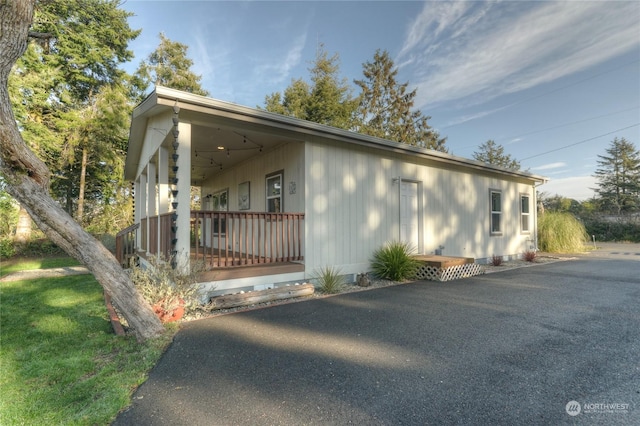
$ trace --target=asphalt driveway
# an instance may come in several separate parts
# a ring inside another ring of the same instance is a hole
[[[284,305],[192,322],[184,326],[147,380],[134,395],[132,407],[117,418],[114,425],[357,425],[496,424],[640,424],[640,245],[611,246],[574,260],[523,268],[445,283],[421,282]]]

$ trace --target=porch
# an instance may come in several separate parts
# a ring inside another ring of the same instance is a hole
[[[205,271],[203,281],[207,281],[206,276],[214,277],[218,280],[304,271],[303,260],[304,213],[230,212],[191,210],[190,215],[190,262],[203,262]],[[136,255],[144,256],[154,256],[159,254],[169,260],[175,253],[172,248],[176,245],[175,213],[167,213],[142,219],[140,224],[133,225],[116,235],[116,257],[123,267],[128,266],[130,258]]]

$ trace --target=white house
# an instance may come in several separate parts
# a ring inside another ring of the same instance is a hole
[[[178,267],[187,267],[193,260],[204,261],[210,272],[202,279],[219,292],[232,288],[259,288],[308,279],[324,265],[339,268],[345,275],[368,271],[372,252],[390,240],[408,241],[419,253],[476,258],[480,264],[495,255],[514,257],[536,247],[536,187],[545,182],[545,177],[495,167],[464,158],[368,136],[158,86],[134,111],[124,176],[134,184],[136,226],[128,230],[130,245],[145,256],[175,254]],[[201,210],[190,210],[190,186],[201,187]]]

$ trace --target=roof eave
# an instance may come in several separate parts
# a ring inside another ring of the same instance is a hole
[[[518,171],[507,169],[433,150],[357,133],[350,131],[257,109],[160,86],[156,86],[153,92],[139,105],[133,110],[129,150],[127,154],[127,161],[125,177],[131,180],[131,169],[137,165],[129,164],[129,153],[139,156],[146,124],[146,119],[157,106],[169,107],[175,105],[181,108],[186,108],[188,104],[232,114],[239,120],[258,121],[296,132],[325,137],[369,147],[373,146],[390,151],[420,156],[440,162],[532,181],[540,184],[548,182],[548,178],[523,171]],[[131,144],[132,139],[138,143]],[[132,152],[132,148],[138,151]]]

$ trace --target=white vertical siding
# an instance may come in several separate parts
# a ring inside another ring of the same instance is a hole
[[[320,267],[331,265],[341,268],[344,273],[357,273],[367,269],[373,251],[388,241],[399,239],[399,225],[398,184],[393,182],[395,178],[421,182],[422,212],[421,222],[424,253],[434,253],[440,246],[444,246],[443,254],[487,259],[493,255],[518,255],[528,248],[527,241],[534,234],[520,234],[520,193],[530,194],[532,203],[535,195],[532,185],[481,172],[451,167],[412,156],[372,150],[357,146],[324,141],[306,144],[305,152],[307,181],[305,186],[306,206],[306,246],[305,261],[308,273]],[[502,194],[502,236],[490,236],[490,189],[500,190]]]
[[[217,175],[203,184],[202,189],[202,195],[205,196],[225,189],[229,190],[229,211],[238,211],[238,184],[245,182],[250,182],[250,210],[246,211],[261,212],[266,211],[266,175],[283,170],[283,203],[285,212],[304,212],[304,204],[303,145],[299,143],[288,143],[268,152],[261,153],[251,159]],[[290,186],[293,182],[295,186],[295,193],[290,195]]]

